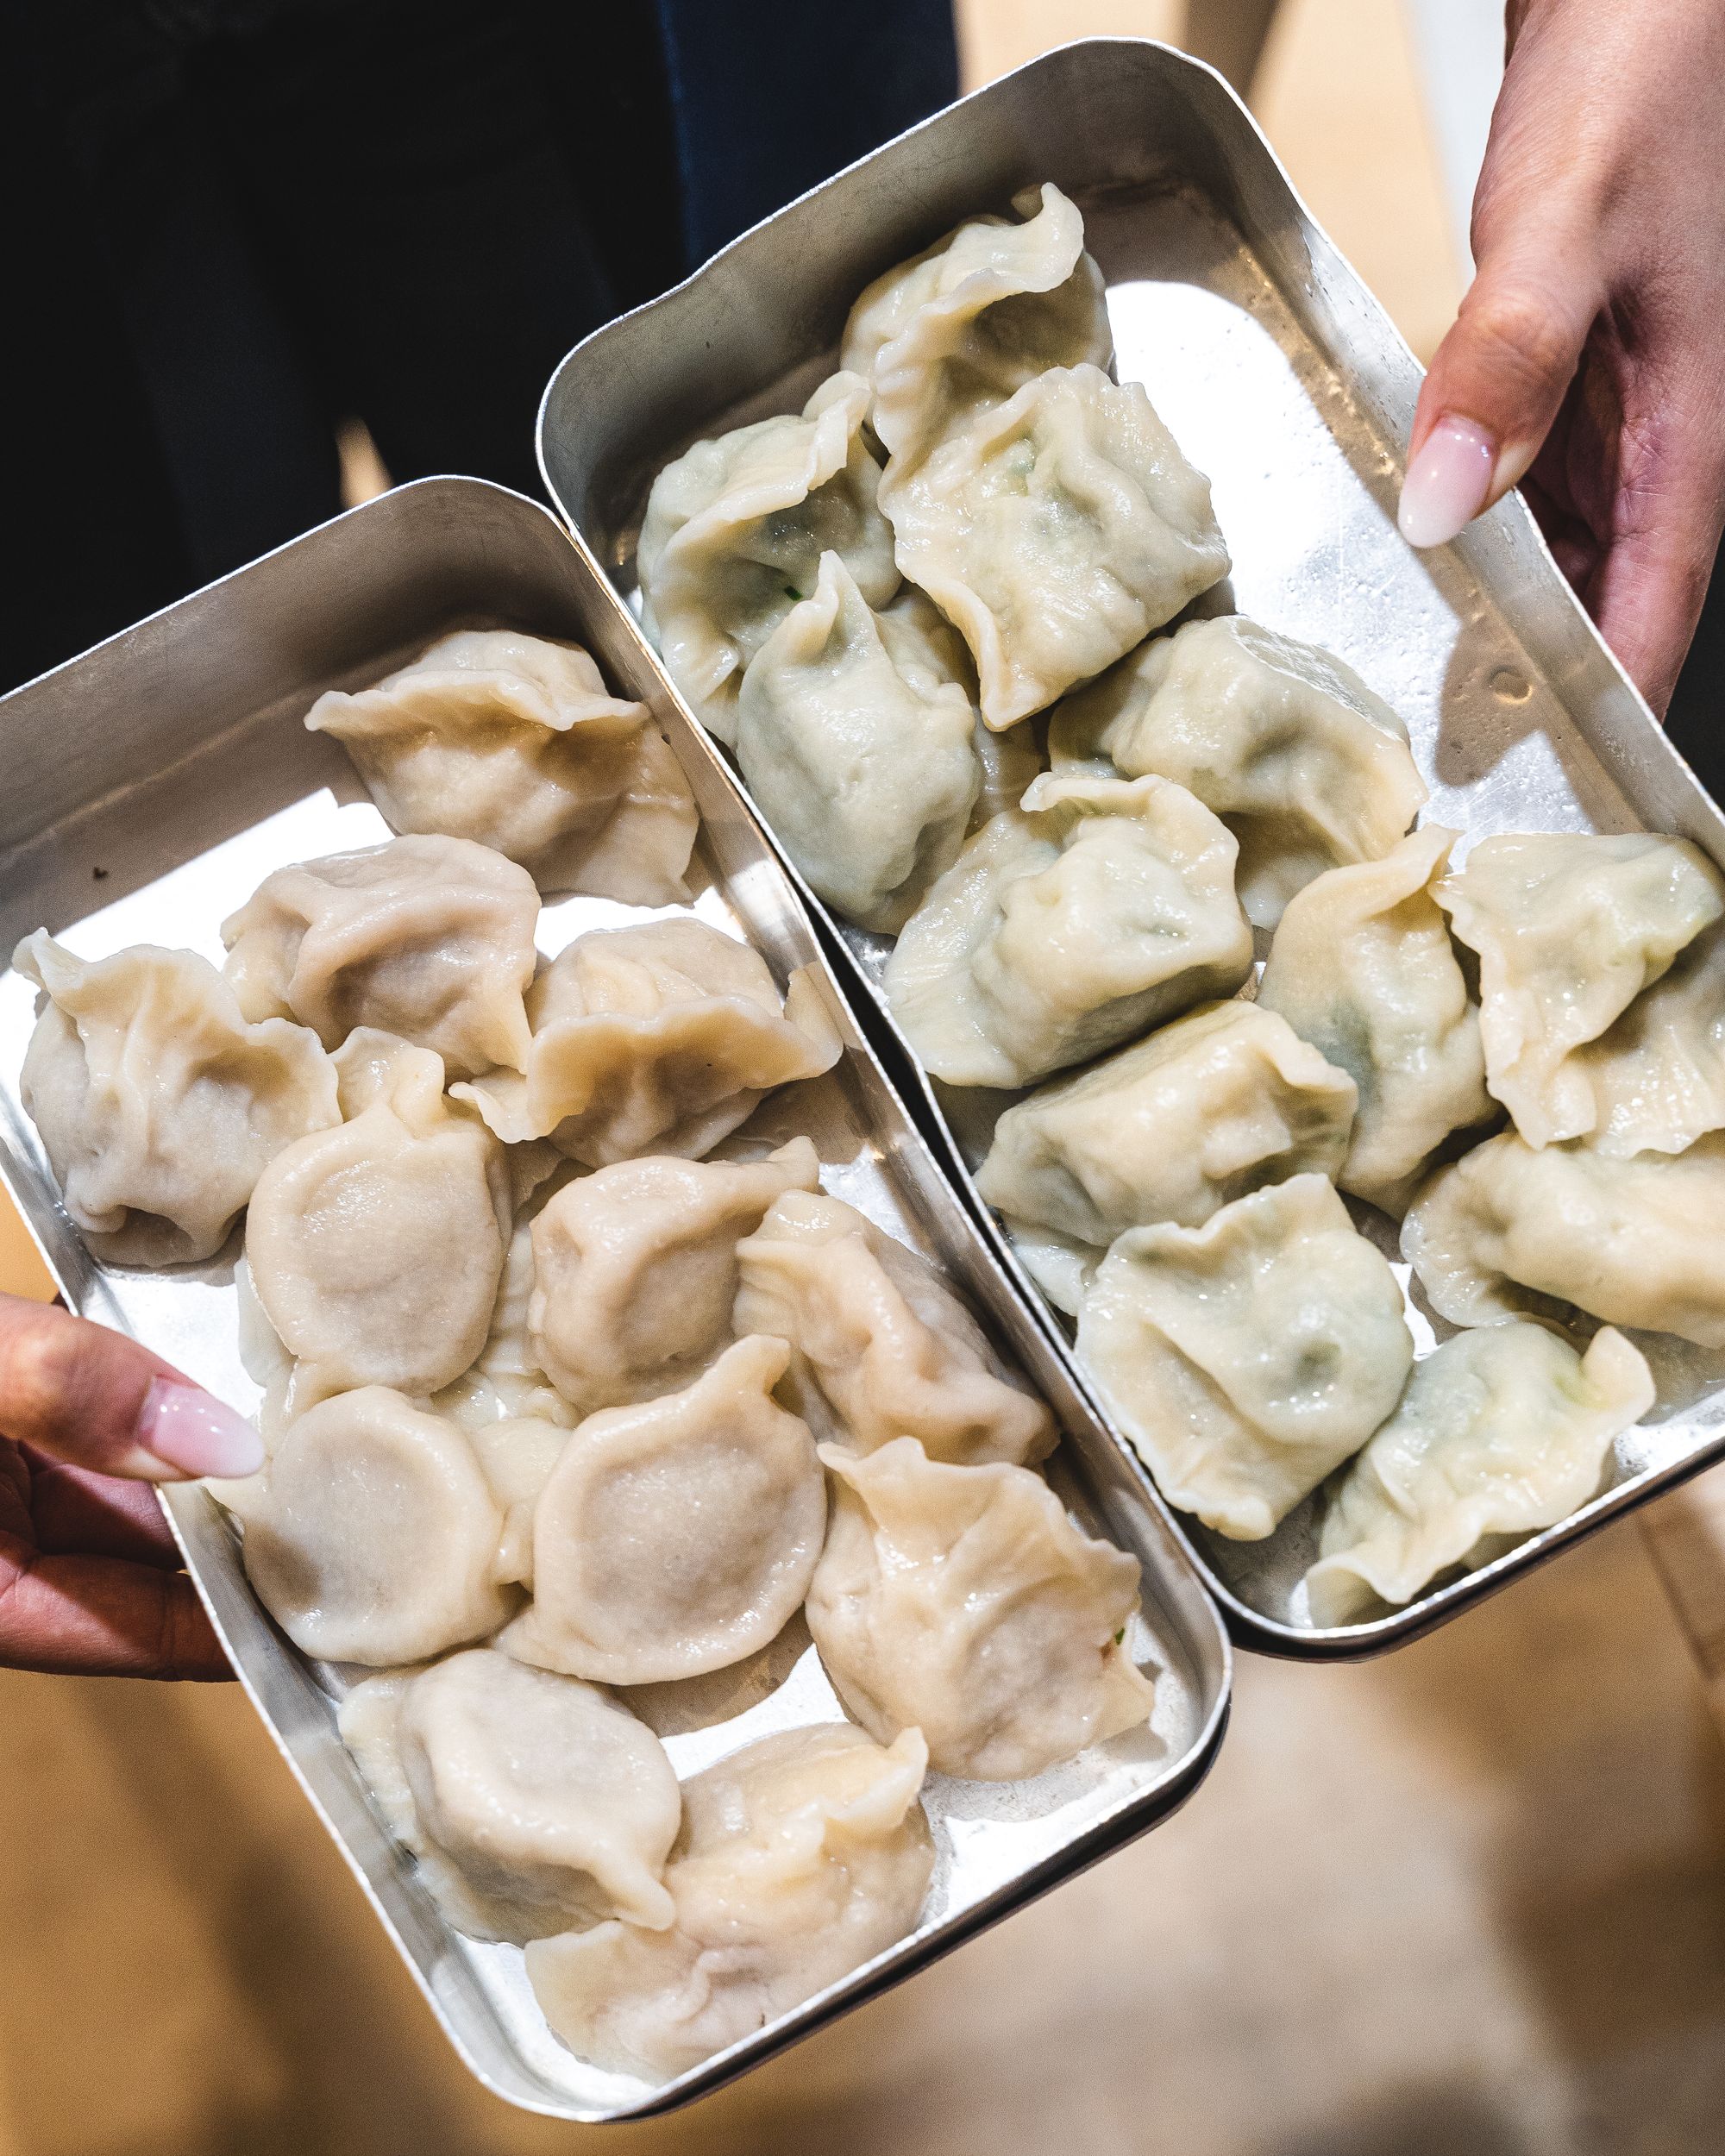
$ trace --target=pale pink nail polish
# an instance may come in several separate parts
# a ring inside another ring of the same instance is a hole
[[[1485,430],[1471,421],[1447,416],[1436,425],[1407,473],[1399,504],[1398,525],[1404,538],[1417,549],[1435,547],[1451,542],[1484,508],[1490,486],[1496,455],[1496,444]]]
[[[191,1477],[214,1476],[236,1480],[257,1472],[264,1463],[264,1449],[257,1432],[244,1419],[205,1392],[191,1385],[158,1376],[153,1381],[139,1416],[136,1435],[139,1444],[159,1460]]]

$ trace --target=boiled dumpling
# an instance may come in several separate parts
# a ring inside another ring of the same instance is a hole
[[[1116,385],[1096,366],[1084,364],[1039,373],[1002,404],[982,411],[907,465],[895,459],[881,486],[880,503],[893,523],[899,566],[960,630],[976,661],[984,720],[998,730],[1049,705],[1074,685],[1107,668],[1229,571],[1230,560],[1212,511],[1208,481],[1186,461],[1139,385]]]
[[[1152,642],[1063,704],[1051,725],[1050,745],[1056,768],[1077,762],[1133,775],[1153,772],[1180,782],[1219,814],[1239,838],[1239,887],[1246,913],[1256,924],[1273,928],[1294,893],[1329,867],[1381,858],[1394,849],[1427,798],[1399,717],[1345,664],[1328,652],[1271,633],[1241,617],[1190,622],[1170,636]]]
[[[811,1141],[799,1138],[765,1161],[696,1163],[660,1156],[618,1163],[570,1182],[552,1198],[531,1225],[535,1280],[527,1318],[532,1357],[566,1398],[586,1412],[681,1388],[730,1338],[738,1277],[738,1245],[785,1191],[818,1188],[819,1160]]]
[[[1395,1407],[1414,1358],[1401,1290],[1387,1261],[1355,1229],[1334,1188],[1321,1175],[1307,1174],[1235,1200],[1195,1229],[1165,1225],[1128,1231],[1113,1243],[1080,1304],[1077,1357],[1170,1502],[1230,1538],[1263,1539],[1339,1463],[1358,1451]]]
[[[331,1050],[357,1026],[387,1031],[439,1054],[451,1075],[469,1076],[499,1063],[521,1069],[529,1046],[523,993],[533,976],[538,894],[530,875],[500,855],[466,839],[418,835],[276,870],[221,930],[229,953],[225,971],[248,1017],[291,1016],[310,1026]]]
[[[540,974],[527,998],[532,1035],[524,1075],[496,1069],[456,1094],[474,1100],[492,1129],[511,1144],[546,1135],[568,1156],[593,1167],[656,1151],[696,1158],[744,1121],[766,1091],[831,1068],[840,1046],[817,990],[800,974],[781,1000],[763,959],[752,949],[694,918],[669,918],[580,936]]]
[[[906,1728],[921,1729],[935,1770],[962,1778],[995,1781],[1024,1779],[1147,1720],[1153,1690],[1124,1651],[1120,1636],[1138,1604],[1138,1566],[1132,1557],[1080,1532],[1042,1478],[1017,1465],[952,1466],[930,1461],[914,1439],[906,1436],[862,1457],[828,1445],[820,1454],[836,1480],[834,1520],[807,1599],[807,1620],[824,1664],[846,1709],[881,1742]]]
[[[868,1452],[899,1436],[915,1436],[931,1457],[951,1462],[1028,1461],[1044,1457],[1057,1439],[1047,1407],[1013,1382],[970,1313],[918,1254],[885,1234],[852,1207],[828,1195],[798,1192],[781,1198],[737,1252],[741,1280],[734,1318],[737,1332],[772,1334],[790,1342],[794,1352],[789,1382],[798,1410],[819,1433]]]
[[[839,1723],[777,1733],[749,1745],[683,1784],[683,1824],[664,1878],[676,1915],[668,1932],[617,1921],[529,1945],[525,1961],[535,1994],[552,2030],[580,2057],[605,2069],[671,2078],[750,2035],[884,1951],[914,1929],[933,1873],[933,1843],[919,1800],[927,1751],[913,1730],[884,1750],[850,1726]]]
[[[1454,1323],[1475,1325],[1526,1312],[1551,1315],[1554,1305],[1571,1305],[1609,1324],[1671,1332],[1709,1348],[1725,1347],[1725,1134],[1712,1132],[1680,1155],[1648,1152],[1629,1158],[1609,1156],[1577,1144],[1534,1150],[1516,1133],[1506,1131],[1438,1174],[1422,1193],[1404,1225],[1402,1247],[1436,1309]]]
[[[1620,1334],[1609,1329],[1597,1332],[1584,1356],[1540,1325],[1509,1322],[1458,1335],[1416,1364],[1402,1404],[1350,1470],[1331,1503],[1321,1533],[1320,1561],[1307,1574],[1310,1612],[1318,1626],[1347,1625],[1370,1614],[1374,1601],[1405,1605],[1437,1576],[1456,1567],[1487,1564],[1520,1538],[1558,1523],[1596,1495],[1609,1447],[1653,1405],[1655,1387],[1643,1357]]]
[[[1251,938],[1233,893],[1234,843],[1217,819],[1181,787],[1152,779],[1131,782],[1048,774],[1032,784],[1019,809],[1000,815],[970,842],[906,925],[884,973],[892,1013],[926,1069],[951,1084],[1018,1087],[1117,1044],[1202,999],[1236,989],[1251,969]]]
[[[1659,836],[1559,833],[1490,837],[1475,846],[1463,868],[1436,889],[1459,939],[1479,955],[1486,1081],[1531,1146],[1590,1136],[1607,1151],[1626,1156],[1647,1148],[1674,1152],[1725,1119],[1725,1065],[1720,1061],[1722,1006],[1716,968],[1686,975],[1649,1012],[1634,1003],[1725,911],[1725,880],[1692,843]]]
[[[858,377],[840,373],[817,388],[800,417],[777,416],[696,444],[661,472],[651,487],[637,548],[643,627],[662,652],[668,671],[710,730],[727,743],[733,738],[737,698],[744,668],[794,605],[812,593],[821,554],[838,554],[869,606],[882,607],[900,585],[890,531],[876,503],[880,472],[862,437],[869,389]]]
[[[391,1829],[418,1860],[421,1875],[450,1924],[472,1938],[520,1943],[612,1918],[662,1930],[675,1914],[662,1876],[682,1815],[676,1776],[662,1745],[649,1729],[604,1692],[577,1680],[530,1668],[493,1650],[465,1651],[416,1674],[367,1679],[342,1702],[338,1726]]]
[[[543,890],[586,892],[629,903],[658,906],[686,897],[684,881],[699,818],[683,769],[644,705],[611,697],[594,661],[581,647],[505,630],[461,630],[441,638],[409,665],[358,693],[328,692],[311,706],[305,726],[342,740],[391,827],[398,833],[445,834],[477,842],[529,869]]]
[[[1126,1229],[1165,1221],[1195,1228],[1232,1200],[1307,1170],[1334,1177],[1346,1153],[1358,1094],[1352,1080],[1296,1036],[1282,1018],[1251,1003],[1227,1001],[1198,1010],[1077,1075],[1040,1088],[1002,1114],[976,1178],[981,1195],[1000,1213],[1026,1267],[1060,1307],[1076,1311],[1083,1280],[1107,1245]]]
[[[542,1369],[530,1334],[529,1316],[535,1283],[532,1244],[533,1214],[518,1219],[511,1234],[485,1343],[471,1366],[438,1393],[432,1405],[474,1433],[499,1420],[517,1419],[562,1424],[565,1434],[579,1418],[578,1411],[557,1391]]]
[[[462,1420],[458,1410],[447,1406],[446,1394],[431,1403],[435,1411],[461,1423],[504,1517],[494,1574],[500,1583],[533,1587],[533,1524],[537,1505],[571,1436],[570,1423],[531,1414]]]
[[[1328,870],[1293,897],[1277,929],[1256,999],[1356,1081],[1360,1100],[1347,1156],[1336,1179],[1341,1188],[1398,1214],[1421,1167],[1452,1132],[1490,1120],[1478,1021],[1431,885],[1443,872],[1455,833],[1427,825],[1412,833],[1381,861]]]
[[[769,1644],[801,1602],[821,1545],[826,1508],[822,1479],[808,1426],[771,1400],[791,1352],[782,1340],[751,1337],[736,1343],[686,1389],[645,1404],[601,1410],[573,1432],[538,1502],[534,1526],[535,1603],[505,1640],[522,1658],[574,1675],[616,1684],[657,1683],[724,1667]]]
[[[46,993],[21,1069],[20,1098],[38,1127],[71,1218],[108,1263],[154,1266],[206,1258],[220,1248],[269,1160],[293,1141],[338,1121],[336,1072],[313,1033],[275,1018],[248,1025],[228,984],[207,961],[190,952],[140,945],[94,962],[79,960],[41,930],[19,944],[12,963]]]

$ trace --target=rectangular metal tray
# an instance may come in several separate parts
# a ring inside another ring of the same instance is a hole
[[[1511,498],[1446,550],[1416,556],[1396,534],[1394,509],[1421,372],[1389,319],[1311,217],[1250,115],[1218,74],[1164,46],[1108,38],[1063,47],[941,113],[765,221],[673,292],[594,334],[567,357],[548,388],[540,415],[540,460],[549,486],[591,561],[630,596],[636,533],[651,478],[692,440],[800,403],[832,367],[849,305],[869,279],[981,210],[1005,210],[1019,189],[1051,179],[1078,202],[1106,281],[1121,379],[1141,380],[1183,449],[1212,479],[1216,512],[1233,555],[1232,600],[1239,611],[1340,653],[1404,716],[1432,795],[1426,818],[1470,830],[1650,828],[1686,835],[1725,864],[1725,824],[1575,602],[1519,498]],[[1602,1495],[1493,1564],[1371,1622],[1320,1631],[1306,1621],[1302,1576],[1315,1553],[1316,1501],[1309,1501],[1265,1544],[1239,1544],[1170,1514],[1240,1642],[1291,1657],[1361,1656],[1424,1631],[1725,1452],[1725,1359],[1652,1334],[1637,1335],[1660,1384],[1654,1418],[1619,1441]],[[847,955],[866,1019],[992,1238],[997,1256],[1083,1387],[1063,1323],[1038,1294],[969,1181],[988,1131],[956,1127],[893,1027],[879,986],[888,943],[830,917],[802,887],[825,931]],[[1387,1221],[1361,1207],[1362,1224],[1399,1263]],[[1422,1349],[1435,1337],[1429,1315],[1410,1300],[1409,1319]]]
[[[1139,1557],[1159,1694],[1152,1726],[1027,1783],[995,1788],[932,1779],[925,1794],[940,1854],[930,1915],[913,1936],[753,2038],[662,2088],[585,2066],[551,2038],[528,1989],[518,1949],[472,1944],[451,1931],[373,1814],[334,1724],[336,1683],[288,1645],[251,1595],[227,1515],[196,1485],[165,1491],[165,1507],[196,1583],[248,1693],[466,2064],[493,2091],[524,2108],[574,2121],[644,2115],[699,2094],[903,1976],[1166,1816],[1202,1778],[1225,1725],[1230,1676],[1227,1637],[1184,1551],[1003,1274],[844,1008],[799,900],[719,761],[662,687],[624,609],[547,511],[497,487],[453,478],[405,487],[331,523],[0,700],[0,954],[41,923],[90,957],[141,939],[191,946],[219,961],[218,923],[278,864],[388,835],[340,748],[300,723],[318,693],[371,683],[450,627],[497,622],[584,642],[619,689],[649,701],[688,773],[704,821],[693,881],[700,914],[748,935],[779,977],[812,967],[849,1044],[835,1071],[773,1097],[749,1128],[814,1138],[828,1186],[938,1263],[1044,1394],[1069,1434],[1051,1477],[1074,1513]],[[131,1332],[243,1411],[259,1396],[239,1362],[230,1258],[157,1275],[96,1267],[66,1217],[16,1088],[34,1006],[28,982],[0,974],[0,1166],[72,1308]],[[837,1718],[839,1710],[811,1646],[785,1653],[712,1726],[667,1732],[668,1749],[683,1774],[771,1728]],[[578,898],[547,908],[541,945],[554,950],[580,928],[639,916],[643,910]]]

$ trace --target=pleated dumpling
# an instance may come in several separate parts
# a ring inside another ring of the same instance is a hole
[[[507,630],[461,630],[439,639],[408,665],[363,692],[329,692],[315,702],[304,723],[343,742],[392,830],[405,834],[445,834],[480,843],[530,870],[543,890],[585,892],[629,903],[658,906],[681,899],[699,818],[685,774],[645,705],[612,697],[593,660],[581,647]]]
[[[1056,769],[1076,763],[1134,776],[1152,772],[1180,782],[1222,818],[1239,839],[1240,894],[1248,916],[1258,926],[1274,927],[1294,893],[1328,868],[1383,857],[1396,846],[1427,798],[1400,718],[1347,665],[1327,651],[1274,634],[1242,617],[1195,621],[1144,647],[1063,704],[1050,726],[1050,746]]]
[[[919,1799],[927,1751],[913,1730],[884,1749],[847,1724],[837,1722],[761,1738],[683,1783],[683,1822],[664,1880],[676,1914],[665,1932],[617,1921],[529,1945],[525,1965],[536,1998],[554,2033],[580,2057],[605,2069],[668,2079],[757,2031],[913,1931],[932,1878],[935,1849]]]
[[[471,1938],[518,1943],[614,1918],[662,1930],[674,1915],[662,1876],[682,1815],[677,1778],[662,1744],[644,1725],[605,1693],[578,1680],[530,1668],[496,1651],[474,1648],[415,1673],[370,1678],[347,1695],[339,1714],[340,1730],[390,1828],[417,1859],[421,1875],[449,1923]]]
[[[916,1437],[932,1458],[968,1463],[1004,1460],[1021,1464],[1044,1456],[1057,1439],[1048,1408],[1013,1379],[969,1311],[919,1255],[885,1234],[850,1206],[823,1194],[797,1192],[781,1197],[737,1252],[740,1277],[734,1322],[737,1333],[776,1335],[793,1347],[787,1395],[815,1431],[862,1452],[901,1436]]]
[[[1232,993],[1251,972],[1252,940],[1233,892],[1234,843],[1215,818],[1182,788],[1154,779],[1127,781],[1046,774],[1030,787],[1019,808],[993,818],[935,885],[900,934],[883,976],[892,1012],[925,1068],[947,1083],[1015,1087],[1110,1048],[1208,997]]]
[[[762,1162],[691,1162],[661,1156],[618,1163],[569,1182],[549,1200],[531,1225],[534,1280],[527,1320],[533,1358],[564,1397],[585,1412],[656,1395],[684,1386],[730,1339],[739,1275],[738,1245],[786,1191],[817,1189],[819,1163],[812,1143],[800,1137]]]
[[[1040,1476],[1011,1464],[953,1466],[930,1461],[914,1439],[905,1436],[864,1456],[824,1445],[820,1455],[835,1478],[835,1516],[807,1598],[807,1621],[830,1678],[849,1712],[882,1743],[906,1729],[921,1729],[934,1770],[964,1779],[1001,1781],[1029,1777],[1148,1719],[1154,1693],[1120,1639],[1138,1603],[1139,1566],[1129,1555],[1080,1532]]]
[[[1187,461],[1138,384],[1115,385],[1098,367],[1088,363],[1038,373],[1004,403],[982,411],[906,465],[895,459],[881,486],[880,503],[893,524],[899,566],[959,629],[975,661],[984,721],[1000,730],[1051,705],[1075,685],[1107,668],[1229,572],[1230,558],[1212,512],[1209,482]]]
[[[1598,1332],[1583,1355],[1541,1325],[1510,1322],[1457,1335],[1416,1364],[1401,1406],[1362,1453],[1333,1497],[1321,1532],[1319,1562],[1306,1575],[1311,1616],[1318,1626],[1347,1625],[1371,1614],[1374,1603],[1405,1604],[1446,1571],[1490,1563],[1521,1538],[1560,1521],[1597,1494],[1609,1447],[1653,1406],[1656,1389],[1644,1358],[1619,1332]]]
[[[869,606],[882,607],[900,585],[891,534],[877,504],[880,470],[862,436],[869,394],[866,382],[840,373],[817,388],[800,416],[776,416],[697,443],[660,472],[649,494],[637,549],[644,628],[662,655],[668,671],[711,731],[727,743],[734,738],[735,707],[744,669],[791,607],[813,592],[820,555],[838,554]]]
[[[277,1018],[248,1024],[228,983],[208,961],[191,952],[142,944],[96,962],[81,961],[41,930],[19,944],[12,963],[45,993],[21,1071],[20,1097],[40,1131],[69,1215],[106,1263],[157,1266],[208,1258],[220,1248],[267,1163],[286,1145],[339,1120],[336,1072],[314,1034]]]
[[[697,919],[675,918],[580,936],[542,971],[527,997],[531,1039],[524,1074],[495,1069],[456,1094],[474,1101],[492,1130],[511,1144],[544,1136],[573,1159],[595,1168],[654,1151],[698,1158],[738,1126],[773,1087],[824,1072],[837,1060],[840,1044],[818,991],[803,975],[794,975],[782,1000],[760,954]]]
[[[976,1181],[984,1200],[1000,1211],[1026,1267],[1060,1307],[1076,1311],[1083,1281],[1105,1249],[1126,1229],[1165,1221],[1195,1228],[1230,1201],[1307,1170],[1334,1177],[1346,1153],[1358,1096],[1353,1081],[1295,1034],[1284,1019],[1253,1003],[1230,1000],[1199,1009],[1073,1077],[1041,1087],[1001,1115]]]
[[[1336,1467],[1356,1453],[1396,1406],[1414,1357],[1401,1290],[1386,1259],[1358,1232],[1331,1182],[1308,1173],[1235,1200],[1196,1229],[1165,1225],[1128,1231],[1114,1242],[1082,1299],[1076,1343],[1080,1361],[1170,1504],[1236,1539],[1262,1539]]]
[[[1455,833],[1426,825],[1402,840],[1383,861],[1329,869],[1294,896],[1278,925],[1256,999],[1356,1081],[1359,1102],[1349,1149],[1337,1178],[1341,1188],[1398,1214],[1426,1162],[1451,1134],[1490,1120],[1478,1019],[1431,886],[1443,872]]]
[[[1603,1150],[1626,1156],[1647,1148],[1672,1153],[1725,1121],[1725,1012],[1718,958],[1709,939],[1664,995],[1644,1007],[1637,1000],[1673,970],[1673,962],[1725,915],[1725,878],[1691,842],[1648,834],[1540,833],[1486,837],[1436,890],[1459,939],[1479,955],[1483,1033],[1488,1086],[1531,1146],[1586,1137]]]
[[[523,994],[533,975],[539,895],[530,874],[502,856],[465,838],[413,836],[275,870],[221,930],[229,954],[224,971],[248,1018],[292,1017],[311,1027],[331,1050],[357,1026],[383,1031],[436,1052],[453,1076],[469,1076],[499,1063],[521,1069],[529,1046]]]

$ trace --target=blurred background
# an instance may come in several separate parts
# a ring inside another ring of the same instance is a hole
[[[1165,1828],[735,2088],[668,2122],[610,2130],[607,2146],[648,2156],[1040,2156],[1053,2145],[1092,2156],[1697,2156],[1725,2147],[1725,1775],[1711,1681],[1725,1627],[1707,1484],[1596,1539],[1440,1634],[1377,1664],[1327,1670],[1242,1661],[1231,1736],[1201,1796]],[[239,1693],[0,1675],[0,2156],[532,2156],[599,2147],[601,2134],[524,2118],[488,2099],[456,2065]],[[1268,23],[1251,100],[1308,200],[1424,357],[1443,335],[1466,278],[1465,208],[1491,97],[1501,11],[1490,0],[1208,0],[1188,25],[1177,0],[960,0],[964,78],[977,85],[1060,40],[1097,32],[1185,37],[1238,73]],[[331,483],[351,502],[388,483],[373,436],[354,417],[342,425]],[[0,1285],[41,1292],[29,1246],[0,1206]]]

